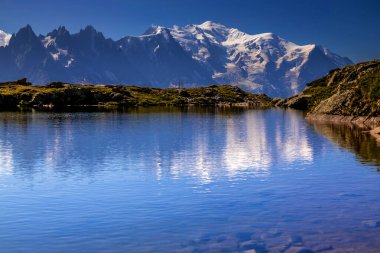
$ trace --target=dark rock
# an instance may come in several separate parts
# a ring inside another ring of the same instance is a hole
[[[188,91],[180,89],[182,90],[179,91],[179,95],[183,97],[190,97],[190,93],[189,95]]]
[[[218,92],[214,89],[211,89],[207,88],[204,94],[204,96],[208,97],[212,97],[216,95],[217,93]]]
[[[62,88],[64,87],[64,83],[60,82],[52,82],[46,85],[45,86],[45,87],[52,88]]]
[[[284,103],[283,105],[286,107],[299,110],[307,110],[309,107],[309,100],[308,102],[309,96],[297,96],[292,98],[291,98]]]
[[[17,107],[18,103],[17,98],[11,95],[4,95],[0,94],[0,106],[4,108],[8,108]]]
[[[1,82],[0,85],[4,86],[5,84],[5,86],[8,85],[16,85],[27,86],[31,86],[32,84],[31,82],[27,82],[27,78],[24,78],[20,79],[16,81]]]
[[[29,82],[27,82],[27,78],[23,78],[21,79],[16,81],[15,83],[19,85],[30,86],[33,84]]]

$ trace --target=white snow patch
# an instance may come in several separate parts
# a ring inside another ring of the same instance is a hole
[[[63,67],[68,68],[72,65],[72,64],[74,61],[73,57],[72,59],[71,57],[67,62],[67,64]]]
[[[59,55],[61,54],[57,53],[50,53],[50,54],[55,61],[58,61],[59,59]]]
[[[300,79],[300,74],[303,70],[303,66],[308,62],[310,54],[317,46],[313,44],[309,45],[298,45],[282,38],[272,33],[264,33],[251,35],[234,28],[229,28],[225,26],[211,21],[207,21],[199,25],[188,25],[184,27],[175,26],[169,30],[173,37],[184,49],[192,55],[192,58],[204,64],[214,73],[212,77],[218,83],[230,83],[235,84],[252,89],[261,89],[265,86],[269,88],[285,85],[294,92],[299,90],[304,81]],[[330,52],[326,49],[322,48],[325,55],[338,65],[344,65],[345,59]],[[268,78],[272,71],[278,71],[282,76],[277,83],[273,83],[273,79]]]
[[[57,49],[58,52],[54,53],[50,52],[50,54],[55,61],[58,61],[62,56],[66,56],[68,55],[68,51],[66,50],[61,49]]]
[[[1,30],[0,31],[0,47],[4,47],[9,45],[9,42],[12,36],[12,35],[5,32]]]
[[[42,42],[45,48],[49,47],[50,46],[55,46],[55,38],[50,37],[52,36],[49,36],[45,37],[42,41]]]
[[[161,45],[157,45],[154,49],[154,53],[155,53],[159,50],[160,46]]]

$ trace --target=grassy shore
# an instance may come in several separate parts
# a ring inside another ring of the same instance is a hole
[[[92,106],[109,106],[122,107],[168,105],[181,106],[187,105],[224,106],[240,106],[267,107],[271,106],[271,99],[265,95],[248,93],[235,86],[226,85],[191,88],[168,88],[164,89],[132,86],[112,85],[91,85],[69,84],[58,82],[50,83],[43,86],[34,86],[24,80],[18,80],[20,81],[0,83],[0,108],[31,107],[37,108],[44,107]]]

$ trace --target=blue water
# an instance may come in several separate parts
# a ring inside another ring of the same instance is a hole
[[[122,112],[78,112],[72,113],[0,112],[0,252],[243,252],[300,252],[302,248],[308,252],[380,252],[380,172],[380,146],[367,134],[352,126],[339,126],[306,122],[300,112],[279,110],[204,110],[196,109],[184,110],[172,109],[145,109]]]

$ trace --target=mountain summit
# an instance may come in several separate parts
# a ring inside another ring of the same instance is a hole
[[[203,63],[213,74],[213,79],[218,83],[231,83],[252,91],[261,92],[275,96],[285,96],[295,94],[303,89],[306,83],[326,74],[329,70],[347,65],[353,63],[348,59],[335,55],[325,48],[314,45],[307,45],[301,46],[286,40],[272,33],[266,33],[250,35],[233,28],[228,28],[223,25],[208,21],[200,25],[190,25],[183,27],[173,27],[172,34],[183,47],[187,51],[191,54],[193,58]]]
[[[347,58],[341,57],[321,46],[313,45],[298,45],[288,41],[272,33],[265,33],[253,35],[210,21],[199,25],[175,26],[171,28],[152,26],[141,36],[128,36],[116,41],[106,38],[91,25],[75,34],[71,34],[64,26],[54,30],[46,35],[37,37],[30,26],[23,28],[13,37],[0,30],[0,66],[7,66],[0,69],[0,82],[27,76],[34,84],[41,84],[52,81],[61,81],[77,83],[120,83],[160,87],[174,86],[180,79],[187,86],[196,86],[214,84],[232,84],[257,93],[265,93],[271,96],[284,97],[298,93],[304,88],[305,84],[326,74],[332,69],[339,68],[353,63]]]

